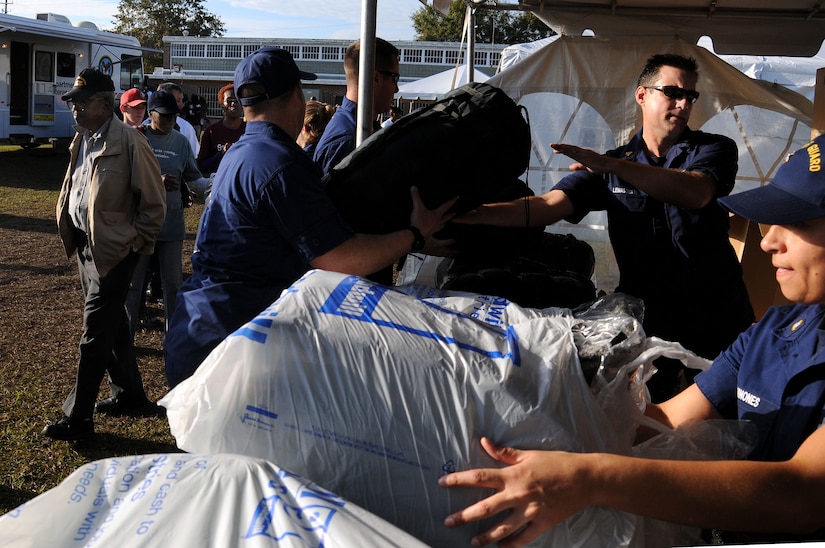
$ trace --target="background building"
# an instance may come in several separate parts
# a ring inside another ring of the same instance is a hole
[[[330,104],[341,104],[346,91],[343,63],[346,48],[353,40],[203,37],[180,36],[164,36],[163,41],[163,68],[157,68],[148,78],[149,87],[153,88],[163,81],[173,81],[181,85],[187,95],[196,94],[205,97],[208,102],[208,116],[213,119],[222,117],[222,112],[217,100],[217,92],[221,86],[232,81],[234,69],[241,59],[263,46],[278,46],[290,51],[301,69],[316,73],[319,79],[304,84],[305,95]],[[417,80],[465,63],[466,45],[450,42],[392,41],[400,51],[400,84]],[[508,44],[475,44],[475,67],[489,76],[497,71],[502,51]],[[406,104],[405,112],[418,106]]]

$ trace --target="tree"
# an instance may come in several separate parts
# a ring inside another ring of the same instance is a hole
[[[514,16],[511,11],[476,8],[476,20],[475,39],[477,43],[490,43],[513,44],[530,42],[556,34],[529,11]],[[467,5],[464,0],[453,0],[450,5],[449,15],[445,16],[441,15],[428,5],[420,7],[412,16],[413,25],[417,40],[456,42],[461,41]]]
[[[137,37],[143,47],[163,49],[162,37],[186,34],[193,36],[209,36],[218,37],[223,36],[225,29],[223,21],[217,16],[206,11],[203,5],[203,0],[120,0],[113,31],[119,33]],[[161,54],[145,56],[146,71],[150,72],[157,66],[162,66],[163,59]]]

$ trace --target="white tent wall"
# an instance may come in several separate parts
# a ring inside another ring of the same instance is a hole
[[[808,99],[781,86],[753,80],[705,48],[677,39],[661,37],[631,36],[616,38],[561,36],[523,60],[490,78],[489,83],[502,89],[517,102],[527,108],[533,140],[533,150],[525,180],[537,194],[544,193],[569,171],[570,158],[551,153],[549,142],[567,142],[603,152],[625,142],[640,128],[640,113],[633,97],[637,79],[647,58],[654,53],[676,53],[696,58],[700,68],[700,78],[697,88],[702,94],[692,111],[690,127],[729,136],[736,141],[740,150],[736,192],[768,183],[786,154],[800,147],[810,139],[814,106]],[[593,245],[599,265],[595,281],[600,289],[611,291],[619,280],[605,229],[606,221],[602,213],[592,213],[578,225],[559,223],[549,228],[554,232],[570,232]]]
[[[468,69],[465,63],[445,71],[411,82],[399,85],[399,90],[395,95],[395,99],[420,100],[432,101],[440,99],[449,91],[467,83]],[[488,79],[489,75],[475,68],[473,74],[474,82],[483,82]]]
[[[778,84],[801,94],[813,102],[817,69],[825,67],[825,58],[818,55],[813,57],[787,57],[765,56],[727,55],[719,55],[719,57],[742,72],[749,77],[768,83]]]
[[[753,79],[772,84],[778,84],[803,95],[813,102],[817,70],[825,66],[825,46],[817,55],[810,57],[751,55],[725,55],[714,52],[712,40],[707,37],[702,37],[697,44],[713,52],[727,63]],[[543,47],[559,38],[559,34],[536,41],[508,46],[502,51],[499,66],[499,73],[528,57]]]
[[[537,40],[533,42],[512,45],[504,48],[501,53],[501,58],[499,62],[499,67],[498,71],[500,72],[525,59],[540,49],[559,38],[559,35],[554,35],[549,37]]]

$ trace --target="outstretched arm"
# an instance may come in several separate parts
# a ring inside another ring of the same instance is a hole
[[[637,514],[693,526],[737,531],[806,533],[825,526],[825,516],[812,510],[825,504],[825,463],[821,457],[825,448],[825,429],[819,429],[806,440],[791,460],[783,462],[719,461],[678,461],[643,459],[610,454],[586,454],[544,451],[524,451],[498,447],[484,437],[481,444],[491,457],[509,466],[499,469],[481,469],[460,472],[441,477],[438,484],[445,487],[473,486],[497,489],[495,494],[448,517],[444,524],[451,527],[491,517],[506,510],[510,511],[502,521],[474,539],[475,546],[508,539],[500,545],[507,548],[524,545],[578,511],[590,505],[607,506]]]
[[[512,201],[482,205],[454,219],[453,222],[464,224],[481,224],[508,227],[528,227],[547,226],[573,214],[574,210],[573,204],[562,190],[551,190],[543,195],[520,198]]]
[[[611,173],[660,201],[688,209],[701,209],[716,197],[716,181],[712,176],[700,171],[693,172],[676,169],[658,167],[612,157],[597,153],[591,150],[568,144],[551,143],[551,146],[556,153],[564,154],[578,163],[571,165],[571,170],[586,169],[594,173]]]

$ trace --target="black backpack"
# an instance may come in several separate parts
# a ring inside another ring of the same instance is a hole
[[[530,128],[521,107],[501,90],[485,83],[470,83],[450,92],[441,100],[404,116],[373,134],[324,177],[324,185],[343,218],[358,232],[380,234],[408,227],[412,206],[408,187],[417,185],[424,204],[431,209],[456,195],[460,198],[453,208],[459,215],[484,203],[507,201],[534,194],[519,178],[528,167],[531,143]],[[448,223],[438,237],[454,239],[460,252],[455,259],[444,288],[504,296],[525,307],[575,306],[595,298],[595,289],[588,277],[593,265],[593,252],[590,246],[573,238],[562,238],[544,233],[543,227],[525,228],[506,228]]]
[[[410,186],[417,186],[424,203],[431,209],[456,195],[460,197],[453,210],[463,213],[483,203],[532,194],[527,185],[518,179],[528,166],[531,142],[529,126],[519,106],[501,90],[484,83],[469,83],[448,93],[443,99],[400,118],[394,123],[375,132],[324,177],[324,185],[343,218],[358,232],[380,234],[402,229],[408,226],[412,206],[409,191]]]

